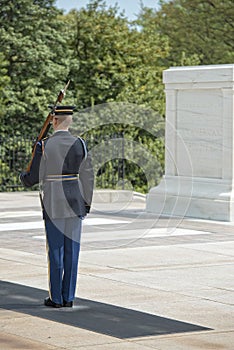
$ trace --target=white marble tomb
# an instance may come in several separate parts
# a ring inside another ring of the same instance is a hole
[[[189,217],[227,221],[234,221],[233,181],[234,175],[234,64],[226,65],[195,66],[187,67],[174,67],[164,71],[163,80],[165,85],[166,101],[166,127],[165,174],[159,185],[151,189],[147,196],[146,211],[164,215]]]

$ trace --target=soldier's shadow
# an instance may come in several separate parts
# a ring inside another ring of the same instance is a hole
[[[0,281],[0,306],[1,308],[34,316],[57,322],[76,327],[122,339],[178,333],[202,331],[211,329],[205,327],[180,321],[142,312],[108,304],[85,299],[77,298],[75,301],[75,307],[71,308],[64,308],[56,309],[43,306],[43,300],[46,294],[44,290],[4,281]]]

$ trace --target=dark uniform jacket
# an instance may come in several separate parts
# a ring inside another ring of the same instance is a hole
[[[77,216],[84,216],[89,212],[91,204],[93,192],[93,173],[91,157],[86,148],[84,141],[71,135],[69,131],[57,131],[52,136],[37,144],[34,158],[29,173],[21,173],[21,181],[25,186],[30,187],[37,183],[41,182],[42,186],[42,200],[43,216],[45,219],[50,218],[63,218]]]

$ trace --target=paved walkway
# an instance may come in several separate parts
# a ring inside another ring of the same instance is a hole
[[[182,350],[211,349],[234,350],[234,233],[233,224],[200,220],[172,218],[160,218],[144,212],[145,202],[142,196],[112,196],[109,203],[104,194],[103,201],[97,195],[92,212],[84,222],[76,302],[74,309],[50,309],[43,306],[43,300],[47,295],[47,270],[45,237],[38,196],[34,191],[21,193],[0,193],[0,295],[0,319],[1,323],[0,350],[22,349],[27,350],[67,349],[134,350]]]

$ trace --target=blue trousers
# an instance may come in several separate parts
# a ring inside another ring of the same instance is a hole
[[[78,217],[71,217],[73,218],[51,219],[45,220],[45,225],[47,242],[48,262],[49,293],[52,302],[62,304],[64,300],[68,302],[74,300],[75,296],[76,283],[77,279],[78,263],[80,247],[81,225],[82,220]]]

